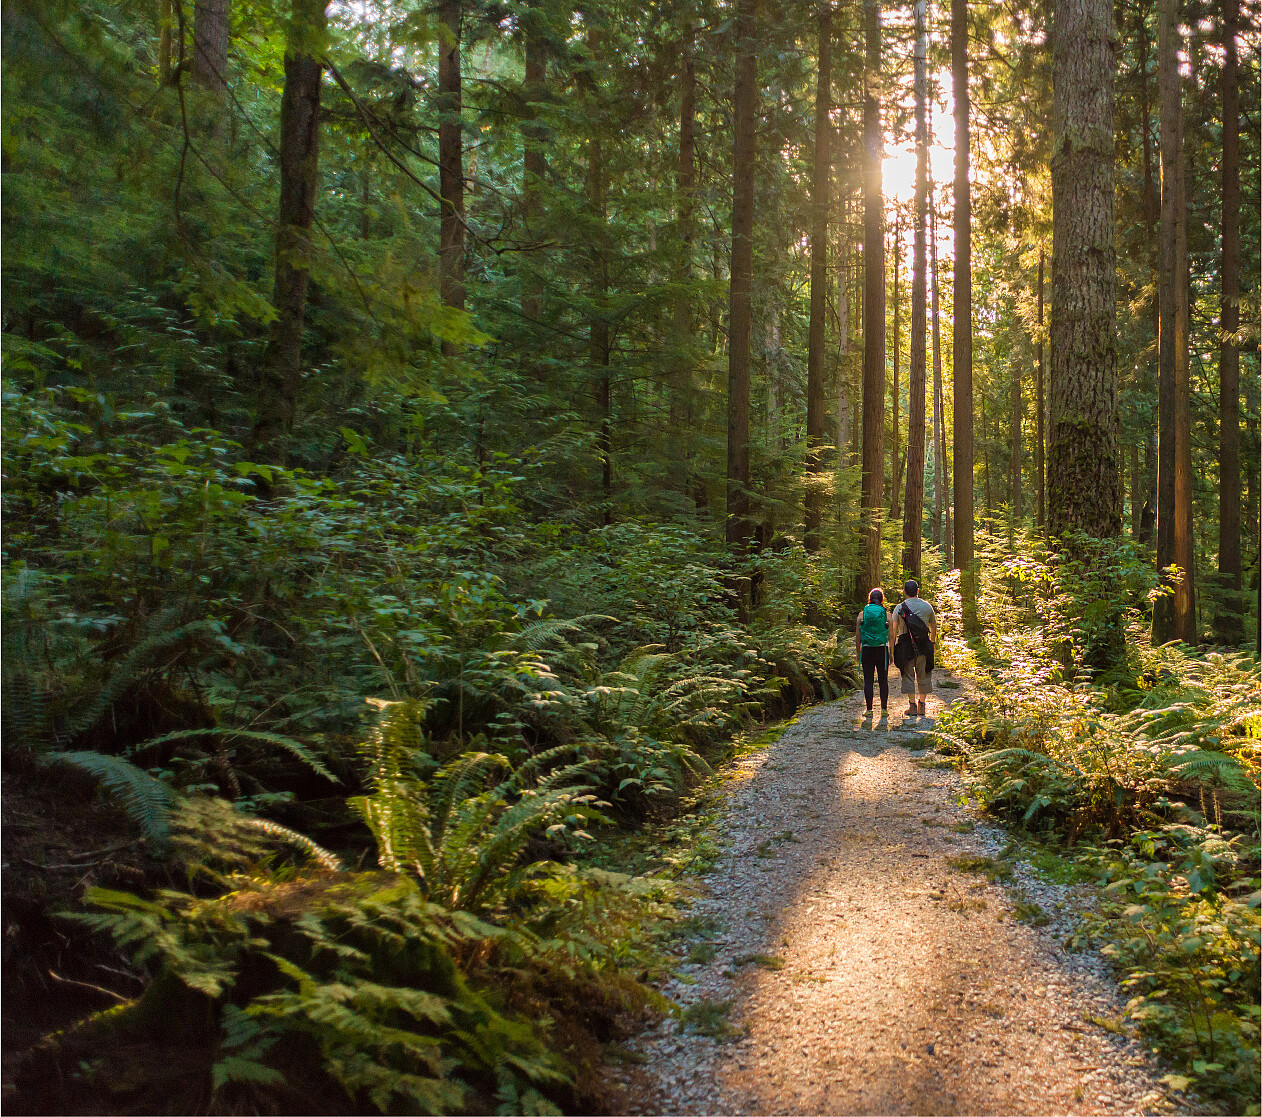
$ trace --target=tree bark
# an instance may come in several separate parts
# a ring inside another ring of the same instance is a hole
[[[160,0],[159,11],[159,83],[164,86],[172,84],[174,76],[172,61],[172,38],[174,17],[172,0]]]
[[[528,4],[523,21],[524,53],[524,72],[523,95],[525,102],[525,116],[521,129],[523,140],[522,213],[524,234],[527,240],[533,240],[539,218],[541,194],[547,170],[545,139],[536,120],[539,104],[546,100],[547,60],[546,39],[541,25],[542,15],[539,1]],[[528,272],[523,276],[522,315],[528,326],[535,326],[540,320],[542,308],[537,286]]]
[[[193,78],[203,87],[217,94],[223,94],[227,89],[227,66],[230,37],[230,0],[195,0],[193,26]]]
[[[1175,492],[1172,550],[1173,560],[1183,573],[1176,585],[1173,599],[1174,613],[1174,637],[1190,644],[1198,642],[1194,582],[1193,490],[1191,439],[1191,404],[1189,346],[1189,310],[1190,288],[1187,239],[1186,169],[1182,120],[1180,115],[1177,138],[1176,231],[1174,279],[1175,289],[1174,360]]]
[[[1045,403],[1044,350],[1044,253],[1040,249],[1037,277],[1037,332],[1036,355],[1036,435],[1035,460],[1037,499],[1036,524],[1041,528],[1046,524],[1045,505],[1045,432],[1044,427]]]
[[[935,407],[935,436],[936,481],[938,492],[938,502],[943,514],[943,531],[944,557],[947,568],[951,568],[953,548],[948,461],[946,449],[944,389],[940,355],[940,327],[936,225],[936,207],[930,194],[930,235],[932,306],[932,336]]]
[[[971,634],[978,632],[974,560],[973,463],[973,380],[971,250],[971,196],[969,178],[970,148],[967,0],[951,0],[951,49],[956,143],[954,167],[954,226],[955,240],[953,342],[953,365],[954,541],[954,566],[962,572],[960,581],[964,630]]]
[[[1181,169],[1182,106],[1178,72],[1178,0],[1158,0],[1158,81],[1159,89],[1161,182],[1158,278],[1159,321],[1158,326],[1158,428],[1156,562],[1159,572],[1174,562],[1176,443],[1176,352],[1178,348],[1177,303],[1178,180]],[[1159,644],[1176,638],[1173,597],[1166,595],[1154,601],[1152,641]]]
[[[732,236],[729,293],[729,336],[726,541],[741,552],[747,550],[752,534],[749,491],[750,343],[752,319],[752,244],[754,205],[754,169],[757,95],[756,44],[756,0],[737,0],[735,31],[736,58],[733,101],[734,111]]]
[[[981,418],[985,516],[986,526],[989,531],[993,526],[993,496],[990,465],[991,451],[990,433],[986,415],[985,400],[983,395],[983,400]]]
[[[271,324],[263,364],[259,408],[250,442],[255,453],[274,462],[284,462],[287,436],[292,429],[301,374],[301,347],[312,254],[311,230],[318,175],[320,88],[326,23],[325,0],[294,0],[287,36],[280,127],[280,184],[273,302],[278,315]]]
[[[1222,0],[1222,44],[1224,55],[1222,78],[1222,175],[1221,198],[1222,221],[1221,262],[1219,459],[1220,489],[1218,567],[1223,590],[1241,591],[1239,416],[1239,352],[1235,336],[1239,326],[1240,269],[1239,82],[1237,43],[1239,0]],[[1244,637],[1239,608],[1242,602],[1234,599],[1226,611],[1223,627],[1226,638],[1234,644]]]
[[[1052,420],[1048,452],[1048,526],[1054,537],[1073,529],[1101,539],[1120,534],[1120,468],[1115,304],[1114,187],[1114,73],[1112,4],[1107,0],[1056,0],[1053,33],[1053,227],[1051,357]]]
[[[681,96],[676,178],[679,254],[675,277],[678,291],[674,304],[674,355],[670,388],[671,426],[674,430],[682,418],[689,387],[687,380],[689,369],[688,350],[692,341],[692,305],[689,287],[692,277],[696,173],[695,169],[696,81],[694,50],[694,28],[690,18],[684,30],[681,45]]]
[[[1152,436],[1145,439],[1144,455],[1145,500],[1141,513],[1138,541],[1146,545],[1153,542],[1156,516],[1155,499],[1156,483],[1157,441],[1155,431]]]
[[[440,230],[440,296],[445,306],[463,310],[465,299],[463,276],[464,232],[464,202],[463,198],[461,44],[462,0],[441,0],[438,10],[441,31],[439,61],[438,132],[439,154]],[[451,352],[449,343],[444,343],[444,352]]]
[[[591,253],[592,315],[589,325],[589,361],[592,369],[599,427],[596,443],[601,466],[602,522],[606,525],[612,523],[612,504],[613,492],[611,391],[610,372],[611,338],[607,313],[609,278],[607,247],[604,234],[607,218],[606,179],[601,131],[595,127],[588,141],[587,189],[589,209],[595,234]],[[600,32],[594,28],[588,32],[588,48],[593,59],[600,57]]]
[[[1139,62],[1141,126],[1143,158],[1143,213],[1149,236],[1147,258],[1155,281],[1159,273],[1160,215],[1160,198],[1157,178],[1153,173],[1153,148],[1150,124],[1149,59],[1149,43],[1147,21],[1147,0],[1140,0],[1137,6],[1136,34],[1138,42]],[[1140,527],[1137,539],[1144,544],[1151,541],[1155,508],[1156,454],[1150,453],[1152,443],[1145,439],[1145,467],[1143,473],[1143,504],[1139,519]],[[1159,282],[1154,281],[1150,307],[1152,322],[1151,362],[1147,366],[1143,389],[1155,395],[1158,386],[1160,311]]]
[[[1131,517],[1131,534],[1136,541],[1140,541],[1141,526],[1143,481],[1140,464],[1139,447],[1138,443],[1132,443],[1130,447],[1131,501],[1130,507]]]
[[[1018,521],[1024,516],[1022,484],[1022,447],[1021,428],[1023,415],[1022,376],[1022,364],[1016,337],[1014,337],[1010,362],[1011,378],[1010,449],[1010,504],[1013,518]]]
[[[807,375],[807,477],[804,545],[808,553],[818,552],[824,505],[823,489],[825,414],[824,370],[826,304],[828,283],[827,264],[831,174],[831,31],[832,17],[831,4],[826,0],[818,14],[818,61],[815,112],[815,145],[812,187],[812,211],[810,293]]]
[[[1140,0],[1137,9],[1137,20],[1136,31],[1138,40],[1143,162],[1143,212],[1145,220],[1154,230],[1158,222],[1160,204],[1158,187],[1153,175],[1152,140],[1149,124],[1150,114],[1148,75],[1148,53],[1149,45],[1146,18],[1147,0]]]
[[[881,31],[879,0],[865,0],[865,83],[863,109],[863,135],[864,151],[862,179],[864,217],[863,372],[863,427],[861,501],[862,528],[864,540],[863,565],[856,582],[855,601],[866,601],[868,589],[879,584],[881,573],[881,544],[880,529],[883,511],[883,454],[885,367],[885,283],[882,166],[883,149],[880,111],[877,98],[880,85]]]
[[[916,37],[914,61],[916,164],[910,341],[907,470],[903,526],[903,568],[918,580],[921,575],[922,527],[924,503],[926,356],[926,230],[928,179],[927,71],[928,65],[927,0],[915,0],[914,11]]]
[[[897,520],[901,512],[900,502],[902,475],[900,456],[899,410],[900,406],[899,381],[900,346],[900,296],[899,277],[901,254],[901,232],[900,223],[896,215],[893,239],[894,262],[893,273],[893,346],[891,399],[892,403],[891,446],[891,495],[890,520]]]

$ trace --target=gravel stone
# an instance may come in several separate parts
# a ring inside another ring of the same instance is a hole
[[[1051,884],[1019,861],[1008,885],[953,869],[947,857],[997,855],[1008,835],[968,805],[956,772],[916,764],[941,702],[968,695],[963,683],[931,697],[928,718],[907,718],[893,695],[888,719],[865,716],[861,696],[810,709],[771,746],[732,765],[721,823],[724,854],[712,873],[696,882],[691,914],[715,921],[713,962],[686,967],[689,985],[672,979],[661,990],[682,1006],[729,1001],[728,1036],[718,1041],[680,1032],[674,1019],[646,1030],[629,1044],[646,1063],[610,1069],[622,1088],[623,1112],[641,1114],[1125,1114],[1191,1112],[1158,1082],[1163,1069],[1135,1042],[1086,1019],[1118,1019],[1126,1003],[1097,954],[1068,954],[1062,945],[1093,896],[1091,887]],[[1015,919],[1016,901],[1036,902],[1050,919],[1039,928]]]

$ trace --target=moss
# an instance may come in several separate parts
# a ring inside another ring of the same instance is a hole
[[[999,881],[1007,882],[1012,880],[1012,866],[1008,861],[986,856],[966,854],[946,858],[946,863],[951,867],[961,872],[978,873],[983,875],[992,883]]]

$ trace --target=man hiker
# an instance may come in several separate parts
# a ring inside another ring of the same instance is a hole
[[[856,649],[863,673],[865,698],[868,712],[872,712],[874,693],[874,673],[878,680],[882,712],[888,708],[888,669],[890,632],[888,615],[883,603],[883,590],[874,587],[869,593],[869,602],[858,615],[856,621]]]
[[[896,607],[893,614],[894,624],[891,640],[895,663],[899,667],[902,681],[902,693],[909,697],[908,716],[926,715],[926,697],[932,690],[932,673],[937,632],[936,615],[931,605],[919,596],[919,585],[915,579],[908,579],[904,585],[905,600]]]

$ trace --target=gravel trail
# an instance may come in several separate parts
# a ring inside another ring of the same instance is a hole
[[[900,696],[892,693],[888,720],[865,716],[861,697],[810,709],[770,747],[735,764],[723,813],[724,854],[711,874],[697,882],[690,962],[663,991],[688,1009],[687,1023],[666,1019],[630,1046],[643,1063],[620,1070],[620,1111],[632,1113],[981,1114],[1111,1114],[1172,1112],[1157,1066],[1137,1043],[1106,1029],[1125,1004],[1094,951],[1070,955],[1062,947],[1090,890],[1046,883],[1021,863],[1009,882],[992,881],[959,860],[994,857],[1006,837],[967,806],[956,773],[916,762],[929,754],[920,735],[940,708],[964,689],[938,690],[926,718],[905,720]],[[1015,902],[1037,903],[1051,921],[1038,928],[1016,918]]]

